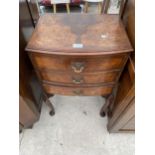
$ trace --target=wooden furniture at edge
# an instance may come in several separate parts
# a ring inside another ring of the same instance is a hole
[[[28,128],[32,126],[39,118],[40,100],[40,96],[41,94],[39,90],[40,87],[38,86],[39,84],[37,81],[36,75],[31,71],[31,66],[30,66],[28,57],[25,52],[24,49],[26,45],[26,41],[25,41],[23,33],[20,26],[19,36],[20,34],[20,40],[19,45],[20,43],[19,54],[19,118],[20,126],[22,126],[24,128]],[[35,90],[37,87],[37,91]]]
[[[37,18],[37,12],[34,8],[37,8],[35,4],[36,3],[30,3],[30,1],[24,0],[20,0],[19,3],[19,53],[19,129],[21,132],[23,128],[28,128],[32,127],[35,122],[39,119],[41,104],[41,96],[42,90],[35,73],[33,71],[33,67],[26,52],[25,53],[25,48],[28,40],[31,34],[34,29],[34,26],[36,22]],[[33,8],[33,13],[32,11],[31,13],[32,9]],[[31,2],[33,1],[34,2],[35,1],[31,0]]]
[[[43,88],[46,93],[45,96],[49,104],[50,110],[50,114],[53,115],[54,113],[54,109],[48,98],[51,95],[58,94],[63,95],[67,95],[94,96],[99,96],[99,95],[107,97],[107,102],[109,97],[112,93],[116,85],[122,71],[129,57],[129,55],[132,51],[132,48],[128,39],[127,35],[125,31],[122,23],[119,19],[117,15],[113,15],[73,14],[66,15],[64,14],[54,15],[50,14],[46,14],[41,16],[35,29],[26,48],[32,63],[39,78]],[[101,115],[105,115],[107,108],[102,107]]]
[[[119,86],[116,94],[115,101],[112,108],[111,109],[111,116],[109,116],[108,124],[108,128],[109,132],[134,132],[135,130],[135,76],[134,61],[135,59],[134,52],[132,52],[119,81]],[[126,29],[129,38],[131,42],[133,47],[135,47],[135,0],[123,0],[121,4],[120,15],[120,17]]]

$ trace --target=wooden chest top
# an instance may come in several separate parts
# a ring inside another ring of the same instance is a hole
[[[31,37],[26,49],[28,51],[43,53],[69,55],[101,55],[114,54],[130,52],[132,51],[132,48],[126,33],[122,24],[117,15],[105,15],[83,14],[58,14],[54,15],[50,14],[45,14],[41,16],[35,29]]]

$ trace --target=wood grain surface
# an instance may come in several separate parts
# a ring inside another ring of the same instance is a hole
[[[41,16],[39,20],[36,28],[32,36],[26,49],[29,51],[54,54],[81,55],[89,54],[90,55],[104,54],[102,55],[111,54],[115,54],[125,52],[131,52],[132,48],[125,31],[121,21],[117,15],[105,15],[83,14],[78,14],[74,13],[69,15],[63,14],[55,15],[49,14],[45,14]],[[74,44],[78,46],[83,46],[79,48],[74,47]]]

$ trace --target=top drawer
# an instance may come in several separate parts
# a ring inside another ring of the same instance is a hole
[[[62,72],[66,71],[78,73],[83,72],[94,72],[108,70],[120,69],[123,67],[124,63],[126,60],[128,55],[124,54],[119,55],[99,56],[94,56],[96,57],[90,56],[79,56],[81,57],[75,56],[58,56],[47,54],[42,54],[30,53],[30,55],[32,62],[36,69],[43,70],[44,70],[62,71]]]

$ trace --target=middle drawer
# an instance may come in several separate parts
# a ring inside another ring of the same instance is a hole
[[[56,83],[73,84],[94,84],[103,83],[116,82],[117,80],[118,74],[119,76],[119,71],[109,71],[105,72],[91,73],[82,73],[78,74],[65,72],[60,72],[44,71],[40,71],[40,75],[42,80],[45,81]]]

